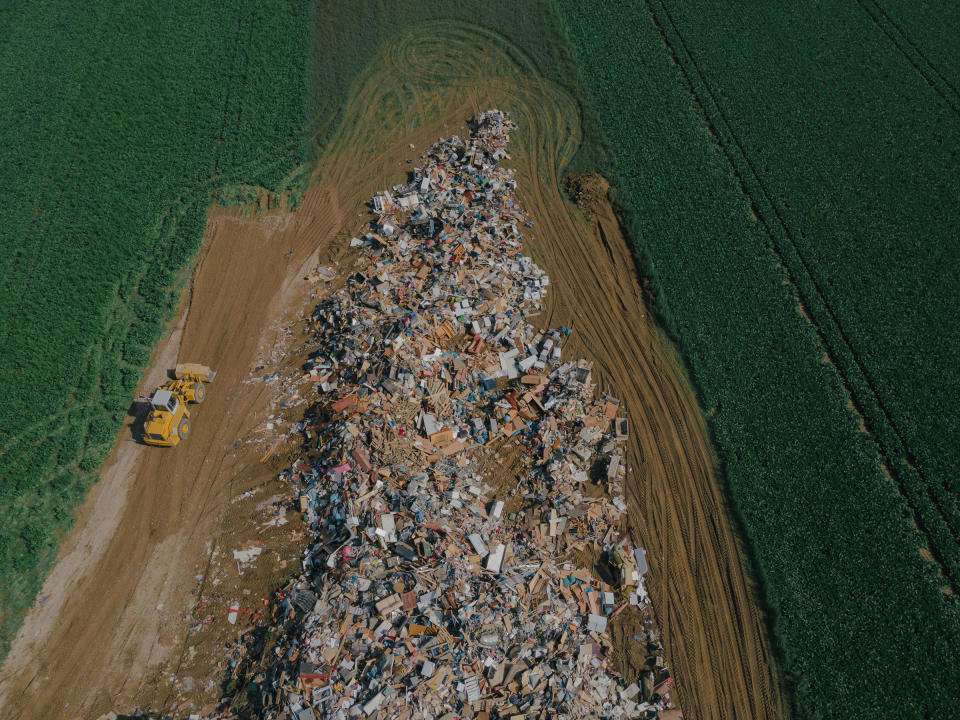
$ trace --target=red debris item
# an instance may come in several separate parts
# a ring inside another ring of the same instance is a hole
[[[357,393],[351,393],[332,404],[332,410],[335,412],[341,412],[346,409],[354,406],[358,404],[359,400]]]

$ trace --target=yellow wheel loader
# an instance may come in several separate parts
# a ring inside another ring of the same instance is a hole
[[[189,436],[191,430],[190,413],[187,407],[188,403],[202,403],[206,395],[206,388],[204,384],[214,380],[216,372],[205,366],[193,363],[177,364],[174,375],[175,379],[158,388],[150,399],[151,409],[145,421],[143,440],[148,444],[160,446],[173,446]]]

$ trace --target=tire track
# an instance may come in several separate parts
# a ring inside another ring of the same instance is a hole
[[[960,118],[960,92],[924,53],[921,47],[917,45],[885,9],[876,0],[856,0],[858,4],[876,26],[890,41],[924,80],[931,89],[938,94],[956,115]]]
[[[225,461],[234,452],[235,428],[247,422],[266,398],[263,386],[241,385],[257,348],[259,333],[280,310],[285,279],[299,280],[299,267],[315,249],[310,238],[328,242],[343,216],[329,209],[336,197],[315,191],[325,199],[308,232],[301,232],[305,224],[290,223],[276,237],[277,243],[265,243],[262,225],[227,212],[221,227],[214,218],[207,240],[206,260],[197,267],[189,314],[173,357],[163,361],[162,371],[177,359],[206,359],[220,371],[189,441],[171,451],[137,446],[124,437],[118,454],[145,458],[123,479],[128,495],[112,537],[107,538],[96,562],[71,581],[71,600],[60,608],[48,635],[22,639],[30,647],[11,654],[4,668],[3,688],[9,703],[2,711],[13,717],[62,717],[65,701],[76,716],[93,717],[112,709],[148,704],[167,691],[162,661],[181,640],[177,606],[190,600],[189,590],[195,587],[194,561],[203,555],[205,539],[215,536],[224,508],[229,502],[239,466]],[[252,458],[247,471],[274,476]],[[173,619],[163,619],[157,603],[166,605]],[[47,681],[30,684],[31,676],[38,673]],[[295,252],[292,261],[283,257],[288,247]],[[85,529],[80,521],[72,537]],[[11,658],[23,664],[11,667]]]

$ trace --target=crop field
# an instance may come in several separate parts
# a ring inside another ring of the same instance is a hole
[[[139,380],[183,287],[185,269],[199,246],[211,193],[242,182],[282,192],[295,186],[302,160],[308,7],[281,3],[235,2],[219,5],[187,3],[139,4],[42,2],[4,10],[0,39],[0,166],[5,220],[0,229],[0,396],[0,655],[7,646],[35,593],[79,502],[112,447]]]
[[[508,1],[450,8],[437,1],[391,7],[376,3],[253,3],[240,0],[218,5],[179,3],[152,8],[95,3],[82,8],[43,3],[4,9],[0,41],[0,96],[7,111],[0,116],[6,209],[0,240],[6,251],[0,259],[0,380],[6,388],[0,413],[0,657],[34,596],[81,499],[110,451],[144,369],[187,280],[185,273],[200,243],[211,197],[224,205],[251,199],[264,187],[294,204],[303,188],[305,161],[317,156],[342,113],[351,86],[385,32],[448,15],[483,21],[523,46],[552,80],[575,77],[570,60],[559,49],[553,16],[542,10],[531,15]]]
[[[153,147],[162,157],[130,178],[125,164],[92,160],[72,179],[87,188],[91,181],[125,202],[125,239],[139,240],[136,211],[158,182],[169,183],[177,167],[196,174],[196,192],[159,197],[147,204],[166,235],[146,235],[159,254],[177,242],[183,252],[175,257],[114,251],[113,264],[142,278],[128,291],[140,314],[129,312],[109,279],[74,301],[86,312],[106,302],[133,334],[143,331],[140,363],[103,354],[117,342],[125,352],[135,350],[107,333],[91,334],[88,352],[101,360],[96,371],[107,374],[119,364],[126,382],[114,395],[115,413],[71,399],[77,421],[102,415],[101,458],[121,431],[116,457],[132,463],[112,462],[82,513],[105,493],[129,486],[130,499],[116,501],[102,533],[81,513],[79,527],[17,640],[0,693],[23,717],[53,712],[70,696],[72,707],[109,709],[110,688],[121,684],[131,704],[171,698],[162,687],[175,678],[160,667],[153,679],[138,661],[189,642],[166,617],[198,588],[194,562],[210,531],[222,540],[215,521],[218,502],[270,469],[257,464],[244,475],[231,449],[262,398],[243,383],[248,351],[274,288],[299,279],[290,275],[312,248],[337,246],[331,231],[395,174],[412,140],[419,147],[487,106],[500,105],[520,121],[515,160],[541,227],[531,239],[532,252],[556,270],[553,321],[579,326],[573,341],[598,362],[598,376],[624,386],[623,404],[641,421],[631,462],[646,469],[629,488],[630,501],[643,510],[629,524],[653,553],[671,558],[650,570],[650,593],[662,599],[660,625],[683,705],[703,717],[771,716],[782,704],[763,623],[728,522],[699,408],[647,310],[615,217],[607,205],[599,222],[574,207],[561,191],[563,173],[607,167],[591,116],[580,104],[577,76],[550,3],[410,4],[319,3],[256,38],[256,47],[287,43],[285,33],[304,24],[313,41],[259,59],[259,73],[290,82],[251,98],[230,84],[252,82],[249,28],[236,18],[248,10],[231,6],[176,28],[152,15],[125,15],[110,30],[138,48],[138,62],[127,62],[128,78],[116,69],[118,87],[138,87],[176,76],[180,86],[121,109],[118,90],[104,91],[96,113],[115,117],[119,127],[149,124],[141,116],[175,117]],[[199,424],[192,444],[173,453],[141,456],[122,425],[143,365],[181,293],[189,301],[159,355],[198,353],[219,367],[216,391],[203,413],[220,412],[216,427]],[[8,641],[99,462],[90,435],[76,436],[86,462],[53,455],[48,461],[56,477],[62,468],[76,472],[71,496],[51,479],[37,482],[29,518],[45,536],[39,564],[24,563],[12,574],[22,591],[5,599]],[[257,201],[262,187],[299,199],[308,175],[311,187],[297,213],[210,212],[202,253],[196,254],[207,204]],[[165,53],[208,42],[196,23],[206,18],[206,32],[235,24],[234,59],[225,40],[170,68]],[[217,115],[233,129],[221,132],[213,119],[199,117],[207,85],[226,105]],[[104,272],[100,254],[72,257],[77,277]],[[641,648],[628,640],[616,652],[625,669],[645,663]],[[11,533],[10,558],[29,558],[25,532]],[[141,300],[149,280],[163,301],[152,316]],[[66,438],[69,429],[50,421],[37,435]],[[55,34],[32,41],[49,54],[61,39]],[[62,96],[54,95],[46,115],[67,114]],[[80,150],[110,140],[77,135]],[[76,43],[87,48],[92,30],[83,24]],[[46,689],[30,682],[38,671],[52,679]],[[86,245],[100,252],[97,236],[84,229]],[[164,580],[153,594],[140,595],[156,577]],[[188,205],[194,225],[176,222]],[[192,151],[174,163],[178,142]],[[57,206],[42,207],[42,217],[56,217]],[[154,29],[130,38],[140,22]],[[238,291],[245,281],[256,283],[256,292]],[[261,230],[270,227],[271,242],[263,246]],[[257,315],[243,307],[240,297],[257,306]],[[34,266],[25,263],[15,271],[30,275]],[[94,397],[105,397],[94,375]],[[21,17],[21,32],[37,31]],[[580,270],[595,255],[592,274]],[[209,658],[200,653],[198,678]],[[123,59],[111,45],[102,54]],[[63,587],[71,587],[70,603],[64,604]],[[35,155],[46,135],[37,132]]]
[[[956,73],[956,9],[871,2],[780,8],[651,0],[636,7],[608,4],[602,9],[565,1],[558,3],[602,131],[615,156],[619,197],[645,271],[656,287],[660,314],[682,347],[710,421],[718,454],[770,608],[798,716],[871,717],[897,709],[908,717],[953,716],[958,674],[958,489],[960,377],[953,354],[960,338],[956,309],[960,199],[956,172],[960,135]],[[614,25],[631,28],[631,44],[608,32]]]
[[[486,107],[499,106],[517,119],[516,160],[525,202],[537,220],[528,242],[535,259],[552,268],[557,297],[550,319],[577,326],[573,342],[597,362],[598,377],[614,379],[641,437],[633,456],[631,532],[649,532],[650,588],[685,711],[702,718],[780,716],[782,682],[796,718],[954,717],[960,677],[960,371],[960,244],[960,9],[943,3],[867,0],[782,7],[666,0],[590,2],[559,0],[388,3],[366,0],[67,5],[43,0],[0,9],[0,185],[6,202],[0,232],[0,600],[0,660],[6,653],[88,491],[125,428],[136,389],[178,307],[200,306],[186,346],[224,349],[215,317],[244,323],[242,307],[210,309],[227,283],[215,270],[192,269],[204,239],[217,238],[212,263],[233,268],[232,245],[264,253],[258,289],[261,317],[275,288],[300,278],[261,243],[261,227],[284,227],[270,236],[298,262],[345,239],[371,194],[402,172],[421,147]],[[174,509],[193,492],[216,496],[220,469],[183,470],[198,457],[184,452],[137,476],[160,483],[166,467],[179,467],[174,498],[156,490],[170,517],[154,523],[147,508],[124,516],[125,526],[153,536],[203,508]],[[609,176],[622,227],[609,205],[594,218],[575,208],[559,191],[565,174],[594,170]],[[302,202],[302,213],[240,221],[242,213],[208,223],[209,205],[244,205],[269,195],[290,211]],[[649,316],[620,236],[626,231],[660,323],[678,346],[695,398]],[[80,635],[63,635],[63,650],[109,628],[129,600],[116,598]],[[55,676],[88,661],[84,648],[59,653],[42,671]],[[246,417],[215,428],[226,458]],[[237,349],[223,379],[240,387],[247,357]],[[36,690],[34,712],[60,707],[59,693]],[[101,667],[73,676],[70,692],[83,693]],[[75,619],[98,605],[89,595],[76,604]],[[111,673],[126,673],[126,659],[117,651]],[[744,567],[725,501],[748,558]]]

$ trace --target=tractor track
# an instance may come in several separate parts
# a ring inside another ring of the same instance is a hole
[[[681,53],[671,40],[651,0],[644,0],[665,46],[676,62],[694,102],[728,162],[740,189],[767,235],[771,249],[788,274],[800,307],[808,310],[820,344],[827,352],[851,404],[875,445],[879,456],[896,484],[937,565],[953,591],[957,591],[959,578],[955,566],[946,559],[945,553],[957,548],[941,548],[919,505],[926,498],[949,533],[955,546],[960,547],[960,523],[950,510],[945,498],[940,496],[940,483],[928,478],[904,439],[903,434],[883,401],[874,381],[829,303],[774,199],[737,136],[665,3],[660,1],[659,6],[679,45]],[[898,460],[903,462],[922,479],[922,495],[915,494],[899,471]],[[740,168],[742,163],[760,191],[761,201],[750,189],[747,179]],[[888,434],[877,428],[878,423],[887,425],[900,449],[890,447]],[[813,291],[809,293],[795,280],[798,274],[808,279]],[[710,110],[693,76],[697,78],[716,111]],[[866,387],[868,395],[864,398],[854,389],[858,385]],[[851,378],[851,372],[858,374],[862,382],[856,384]],[[868,405],[876,406],[878,413],[869,412]],[[790,250],[797,262],[789,261]],[[831,341],[832,336],[838,337],[839,342]]]
[[[887,37],[897,50],[924,80],[929,87],[940,97],[954,113],[960,118],[960,93],[954,85],[925,54],[920,46],[912,40],[908,34],[884,8],[881,4],[873,0],[857,0],[858,4],[882,33]]]
[[[631,425],[627,490],[631,536],[648,550],[652,562],[648,584],[681,705],[689,718],[768,718],[782,715],[783,703],[765,629],[719,485],[702,413],[673,353],[647,311],[632,256],[609,202],[587,218],[561,195],[560,176],[581,143],[580,108],[567,92],[540,76],[533,64],[503,38],[473,25],[443,21],[400,33],[361,73],[320,158],[311,189],[286,225],[266,231],[268,218],[245,218],[237,211],[216,211],[208,224],[205,255],[197,271],[178,353],[181,359],[211,364],[219,373],[188,441],[171,452],[135,449],[145,461],[128,473],[129,493],[119,524],[100,560],[73,586],[76,602],[47,618],[48,633],[32,644],[20,636],[8,660],[0,699],[17,697],[21,717],[72,717],[61,712],[66,699],[77,718],[150,704],[168,713],[179,697],[163,678],[187,671],[190,644],[172,619],[161,627],[152,620],[158,599],[143,589],[160,586],[166,602],[186,613],[194,601],[187,589],[209,589],[212,555],[202,542],[222,532],[223,503],[244,487],[254,487],[274,472],[253,455],[231,453],[238,428],[252,428],[249,415],[264,399],[241,381],[249,370],[259,335],[285,303],[277,301],[309,256],[326,262],[343,256],[345,242],[367,215],[365,204],[373,192],[401,181],[422,149],[438,137],[464,131],[462,123],[478,110],[501,106],[518,124],[510,163],[518,169],[518,200],[537,225],[526,232],[525,249],[551,274],[545,319],[574,328],[569,352],[593,359],[599,387],[616,388]],[[636,670],[646,653],[631,643],[616,649],[618,666]],[[49,631],[54,625],[70,629],[58,636]],[[296,254],[289,264],[281,258],[291,248]]]

